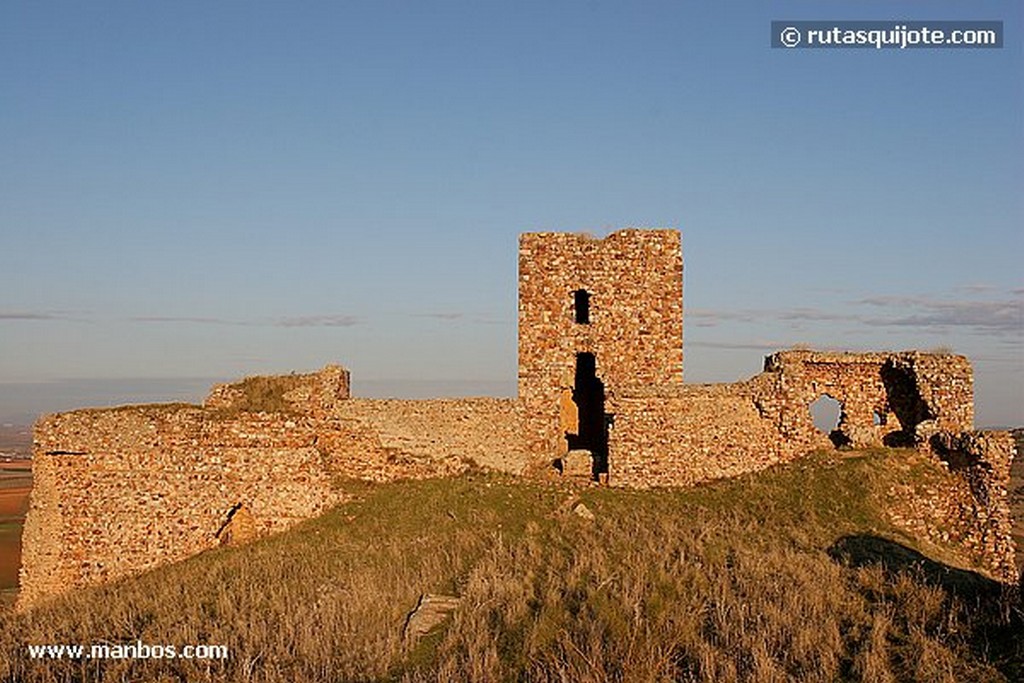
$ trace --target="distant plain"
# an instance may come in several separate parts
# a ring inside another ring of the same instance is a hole
[[[0,605],[11,602],[18,586],[18,574],[21,557],[21,535],[32,481],[31,464],[28,458],[31,448],[31,428],[24,426],[5,426],[0,426],[0,483]]]

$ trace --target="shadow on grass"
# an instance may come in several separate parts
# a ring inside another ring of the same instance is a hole
[[[900,573],[909,573],[920,577],[926,584],[940,588],[962,600],[993,599],[1000,597],[1004,589],[1001,584],[979,573],[950,566],[933,560],[913,549],[891,540],[871,535],[852,535],[842,537],[828,549],[828,554],[834,559],[854,568],[879,565],[891,579]]]
[[[1019,634],[1024,631],[1024,600],[1019,588],[1002,584],[979,573],[950,566],[931,559],[919,552],[894,541],[871,535],[853,535],[841,537],[827,551],[833,559],[853,568],[880,566],[889,582],[894,582],[900,574],[913,576],[917,581],[940,589],[963,606],[965,615],[969,620],[969,629],[965,635],[965,643],[979,658],[992,664],[1011,680],[1024,680],[1024,640]]]

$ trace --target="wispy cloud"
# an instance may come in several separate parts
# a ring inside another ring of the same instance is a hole
[[[356,316],[332,314],[333,315],[314,315],[290,317],[278,318],[272,323],[274,326],[290,328],[295,327],[348,327],[356,325],[360,323],[361,319]]]
[[[193,316],[135,316],[128,319],[132,322],[153,323],[182,323],[203,324],[226,325],[235,325],[246,324],[241,322],[222,318]]]
[[[715,327],[724,322],[757,323],[778,322],[796,323],[822,321],[838,321],[854,319],[854,316],[816,308],[802,307],[789,309],[746,309],[711,311],[703,309],[689,310],[683,314],[687,325],[702,328]]]
[[[924,297],[873,297],[859,301],[862,305],[891,311],[890,315],[876,316],[864,316],[862,322],[867,325],[921,328],[962,328],[978,333],[997,335],[1020,335],[1024,330],[1024,298],[990,301],[953,301],[937,300]]]
[[[742,342],[704,341],[695,341],[687,340],[683,343],[685,348],[692,348],[694,347],[739,350],[753,350],[757,351],[776,350],[791,346],[791,344],[772,342]]]
[[[755,322],[758,318],[759,313],[763,316],[765,312],[737,310],[714,310],[691,308],[684,310],[684,324],[692,325],[698,327],[714,327],[723,322],[741,322],[748,323]]]
[[[461,319],[465,316],[460,312],[432,312],[430,313],[418,313],[410,314],[414,317],[421,317],[430,318],[449,321]]]
[[[811,321],[835,321],[852,319],[849,315],[818,309],[804,307],[800,308],[777,311],[772,314],[773,318],[790,322]]]
[[[986,283],[974,283],[970,284],[964,285],[955,288],[955,290],[973,294],[983,294],[998,291],[998,287],[994,285]]]
[[[920,329],[959,329],[967,332],[996,336],[1020,336],[1024,331],[1024,290],[1013,290],[1013,296],[1003,299],[973,300],[946,300],[921,296],[889,295],[869,297],[846,303],[846,310],[806,307],[783,309],[746,309],[717,311],[701,309],[687,311],[687,321],[692,326],[702,328],[715,327],[724,322],[757,323],[786,323],[841,322],[869,327],[896,327]]]
[[[414,313],[410,314],[411,317],[422,318],[428,318],[446,322],[464,321],[476,325],[506,325],[513,324],[513,320],[467,314],[463,312],[456,312],[440,312]]]
[[[292,316],[264,319],[235,319],[215,317],[191,316],[138,316],[130,318],[131,322],[154,323],[182,323],[206,325],[221,325],[257,327],[261,326],[290,328],[303,327],[349,327],[360,323],[361,319],[356,316],[339,314],[321,314],[319,315]]]
[[[21,320],[25,321],[38,320],[56,320],[65,319],[65,316],[46,313],[18,311],[8,312],[0,311],[0,320]]]

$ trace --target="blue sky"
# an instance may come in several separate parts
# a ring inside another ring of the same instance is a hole
[[[516,368],[516,242],[519,232],[540,230],[607,232],[625,226],[677,227],[684,233],[687,381],[731,381],[755,374],[765,353],[795,344],[858,350],[951,347],[974,361],[979,424],[1024,424],[1024,192],[1024,64],[1020,2],[676,2],[93,2],[6,2],[0,5],[0,420],[28,419],[36,411],[125,401],[198,398],[208,381],[257,373],[308,370],[336,361],[351,368],[357,393],[406,395],[514,392]],[[773,19],[961,19],[1003,20],[1005,47],[991,50],[772,50],[768,28]]]

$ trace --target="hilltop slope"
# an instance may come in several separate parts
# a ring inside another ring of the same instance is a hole
[[[1020,614],[1009,591],[967,566],[952,548],[923,544],[888,523],[887,494],[895,484],[910,484],[939,466],[911,451],[882,451],[859,454],[819,454],[757,474],[686,490],[633,491],[528,481],[478,472],[450,479],[375,485],[341,482],[356,499],[287,532],[244,547],[215,550],[130,580],[69,595],[21,616],[5,615],[0,626],[0,681],[159,680],[242,681],[401,680],[753,681],[822,680],[1019,680],[1024,673]],[[38,661],[27,658],[25,644],[140,642],[151,644],[218,644],[231,648],[227,661],[169,660]],[[446,593],[462,597],[454,615],[416,644],[402,640],[404,622],[422,593]],[[578,502],[596,518],[579,514]]]

